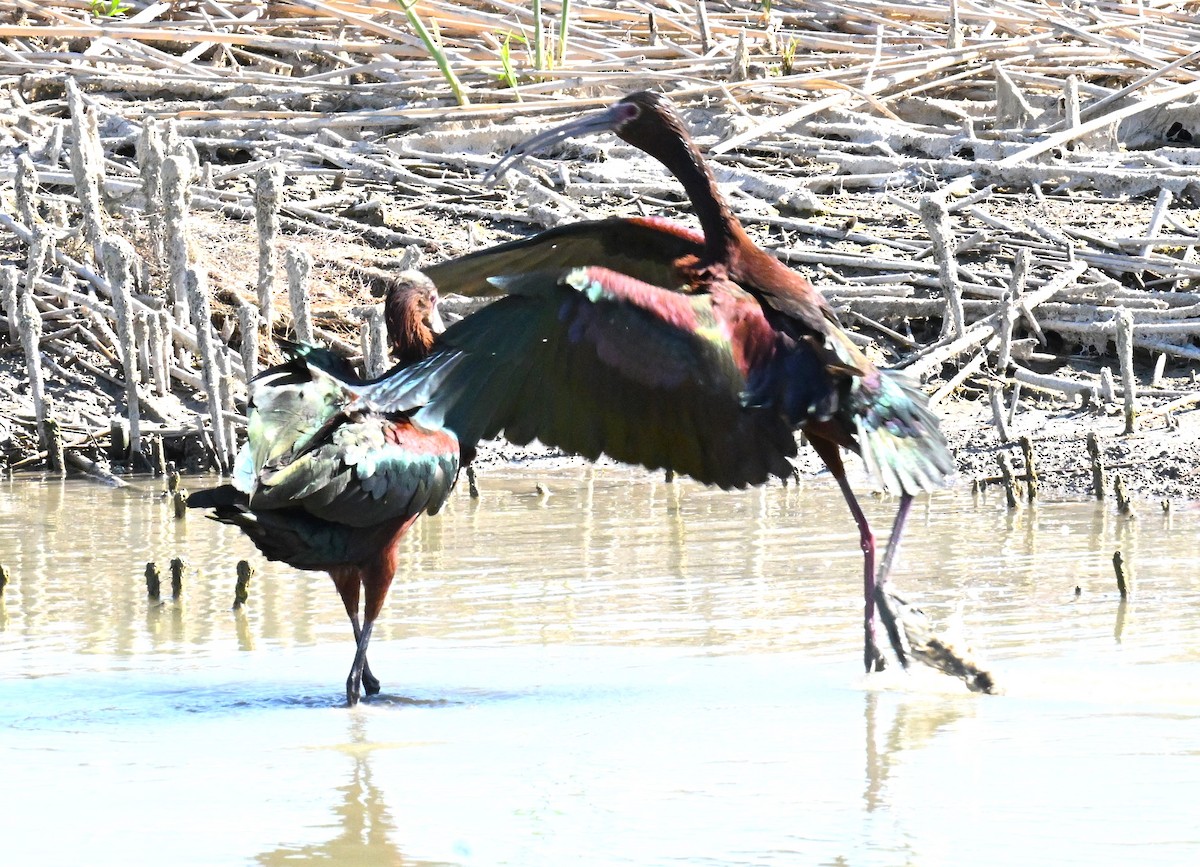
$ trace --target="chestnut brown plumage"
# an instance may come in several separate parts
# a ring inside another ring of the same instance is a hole
[[[378,385],[373,401],[430,401],[423,412],[467,442],[501,433],[518,444],[538,439],[594,459],[602,454],[651,468],[667,468],[722,487],[744,487],[791,474],[796,430],[803,431],[838,483],[859,530],[864,559],[864,659],[868,671],[885,665],[875,638],[875,604],[888,605],[882,590],[915,493],[936,488],[953,472],[953,460],[923,393],[898,375],[877,369],[843,333],[831,308],[809,282],[753,243],[730,209],[670,101],[656,94],[641,92],[524,142],[491,171],[497,177],[530,152],[573,136],[610,131],[660,161],[684,186],[700,223],[700,232],[656,218],[620,218],[572,224],[426,268],[441,291],[472,295],[503,294],[500,299],[447,331],[431,358]],[[884,487],[900,498],[888,548],[877,576],[874,534],[844,474],[842,448],[861,454]],[[902,641],[891,618],[885,618],[893,648],[905,663]]]
[[[329,572],[351,621],[357,650],[346,686],[347,703],[356,705],[362,692],[377,694],[381,687],[366,661],[371,633],[395,574],[400,539],[422,513],[436,513],[450,492],[461,462],[458,440],[449,430],[415,424],[411,412],[349,407],[347,388],[363,384],[345,361],[328,351],[294,344],[284,345],[291,360],[264,371],[251,382],[247,444],[239,454],[234,484],[196,492],[189,499],[188,506],[214,509],[214,519],[239,527],[269,560],[283,561],[298,569]],[[394,276],[384,301],[391,351],[404,365],[428,356],[441,326],[436,287],[418,271]],[[363,606],[360,626],[360,590]]]

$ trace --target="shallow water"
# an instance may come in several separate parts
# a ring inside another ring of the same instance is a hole
[[[1200,532],[1200,512],[1182,507],[1169,520],[1151,503],[1131,522],[1106,503],[1042,504],[1010,514],[1001,499],[942,493],[915,508],[895,580],[939,625],[962,632],[996,673],[1006,695],[977,696],[933,673],[862,675],[857,535],[834,486],[823,480],[736,494],[603,471],[485,472],[479,502],[458,493],[442,515],[417,523],[371,646],[372,667],[384,682],[384,695],[351,711],[339,705],[353,650],[348,623],[328,578],[264,562],[237,531],[194,515],[171,521],[152,484],[118,492],[87,484],[21,480],[0,486],[0,559],[13,578],[0,602],[0,847],[5,864],[368,864],[538,865],[1191,864],[1200,856]],[[182,598],[151,605],[144,592],[143,565],[176,556],[188,561]],[[1119,604],[1110,559],[1118,547],[1134,563],[1136,586],[1129,604]],[[235,562],[246,557],[257,569],[247,609],[231,612]],[[884,537],[894,503],[871,500],[865,506]]]

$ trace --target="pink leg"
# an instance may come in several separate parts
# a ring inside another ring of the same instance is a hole
[[[353,707],[359,702],[363,680],[363,674],[366,663],[366,654],[373,625],[369,620],[362,628],[357,645],[356,655],[346,685],[347,703],[349,707]]]
[[[875,539],[868,522],[846,478],[841,474],[836,474],[837,481],[860,532],[860,546],[864,556],[864,663],[866,672],[883,670],[886,666],[886,660],[878,647],[875,624],[876,585],[875,572]],[[889,553],[892,546],[889,542]]]
[[[901,633],[901,626],[898,622],[889,600],[889,595],[886,590],[892,565],[897,552],[907,517],[910,511],[913,499],[911,494],[906,493],[901,496],[901,500],[894,519],[891,533],[881,566],[874,587],[874,595],[892,647],[903,667],[908,668],[908,654],[906,642]]]

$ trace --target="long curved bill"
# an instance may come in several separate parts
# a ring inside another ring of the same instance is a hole
[[[618,103],[608,108],[590,113],[534,136],[516,145],[486,173],[483,179],[486,184],[493,185],[511,168],[517,165],[529,155],[565,139],[612,131],[620,124],[630,118],[629,106]]]
[[[445,322],[442,316],[439,308],[439,304],[435,301],[432,307],[429,318],[429,326],[432,334],[439,335],[445,332],[446,328]]]

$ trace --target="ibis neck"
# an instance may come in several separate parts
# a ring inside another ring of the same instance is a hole
[[[733,215],[718,188],[714,176],[693,144],[686,139],[668,139],[670,149],[654,154],[684,187],[699,221],[705,238],[706,258],[715,261],[726,261],[744,233],[739,222]]]

